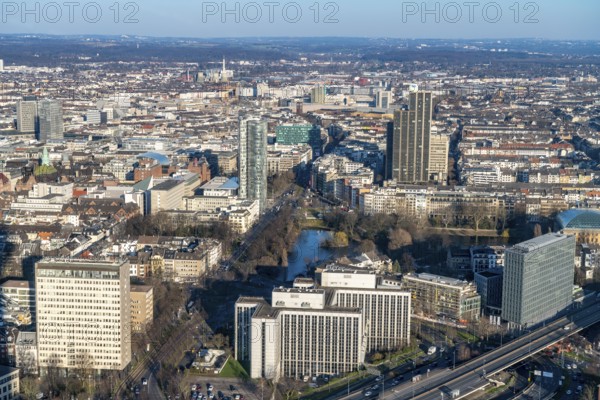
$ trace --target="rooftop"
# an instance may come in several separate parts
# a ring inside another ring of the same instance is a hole
[[[512,252],[517,252],[526,253],[531,252],[537,250],[542,247],[557,243],[562,241],[568,238],[570,236],[564,234],[556,233],[551,233],[549,234],[543,235],[515,245],[515,246],[507,251]]]

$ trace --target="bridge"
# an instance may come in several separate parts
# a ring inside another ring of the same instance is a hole
[[[418,382],[408,382],[394,387],[390,384],[392,379],[383,383],[382,388],[386,389],[383,395],[383,399],[413,399],[422,400],[459,399],[479,390],[489,384],[488,378],[526,359],[549,346],[561,341],[582,330],[600,322],[600,302],[594,299],[571,312],[566,316],[553,321],[498,348],[484,354],[452,370],[446,369],[432,369],[428,377],[422,376]],[[343,398],[350,399],[359,399],[364,397],[361,392]]]

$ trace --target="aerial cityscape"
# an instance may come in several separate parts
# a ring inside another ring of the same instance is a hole
[[[360,5],[283,3],[284,12],[293,4],[316,24],[339,17],[339,35],[318,27],[306,35],[280,31],[280,24],[257,26],[255,36],[248,32],[249,6],[261,12],[259,3],[202,3],[201,21],[227,26],[227,34],[184,36],[121,33],[122,24],[113,32],[60,30],[21,34],[26,25],[0,28],[0,399],[151,400],[517,399],[600,400],[600,39],[587,32],[589,16],[581,17],[581,41],[573,37],[578,21],[569,19],[562,38],[540,32],[540,39],[497,35],[498,25],[455,37],[445,31],[451,3],[428,10],[425,3],[402,3],[404,24],[437,12],[446,20],[420,39],[390,31],[390,36],[351,35],[347,29]],[[516,19],[547,17],[558,10],[520,3],[497,10]],[[3,2],[1,18],[36,12]],[[114,3],[111,13],[131,9],[143,20],[143,5]],[[238,33],[226,20],[237,11],[242,19]],[[515,26],[515,35],[527,34],[532,27]],[[132,29],[150,29],[147,22]]]

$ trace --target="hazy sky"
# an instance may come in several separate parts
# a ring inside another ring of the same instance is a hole
[[[555,39],[587,39],[600,40],[600,30],[597,19],[600,15],[600,0],[539,0],[535,2],[510,0],[482,1],[461,0],[455,1],[441,1],[347,0],[338,0],[334,2],[309,0],[281,1],[260,0],[256,1],[142,0],[131,2],[120,0],[71,1],[77,6],[64,5],[67,0],[46,1],[42,0],[29,0],[9,1],[1,0],[0,5],[0,33],[97,34],[121,34],[155,36],[212,37],[263,36],[349,36],[423,38],[502,38],[529,37]],[[118,14],[112,4],[118,4]],[[129,14],[129,23],[124,23]]]

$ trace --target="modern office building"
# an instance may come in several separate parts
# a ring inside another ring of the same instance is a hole
[[[310,97],[311,103],[316,104],[325,104],[326,100],[326,87],[323,85],[317,85],[312,88],[311,87]]]
[[[477,290],[481,297],[481,305],[487,313],[497,315],[498,311],[500,311],[502,303],[502,290],[503,274],[502,269],[498,268],[494,269],[484,270],[474,273],[474,280]]]
[[[402,288],[411,292],[414,312],[416,314],[420,314],[435,318],[448,319],[459,322],[463,322],[480,319],[481,298],[473,284],[468,282],[447,277],[425,273],[412,273],[403,276],[402,283]]]
[[[37,102],[35,97],[25,97],[24,99],[17,102],[17,128],[20,133],[30,133],[35,134],[38,129],[38,111]]]
[[[0,72],[4,71],[4,60],[2,59],[0,59]]]
[[[131,362],[131,334],[130,327],[131,315],[129,273],[129,261],[112,262],[71,259],[44,259],[35,265],[35,277],[37,312],[38,356],[40,368],[56,367],[65,369],[84,368],[99,370],[122,370]]]
[[[38,102],[39,130],[38,140],[41,142],[45,142],[49,140],[59,140],[64,138],[64,127],[62,107],[61,101],[45,99]]]
[[[448,175],[448,165],[449,143],[449,136],[444,134],[433,134],[430,136],[429,151],[429,164],[428,168],[429,176],[429,180],[444,185],[447,183]]]
[[[327,305],[327,291],[323,289],[279,288],[273,291],[272,306],[258,299],[241,298],[236,305],[236,340],[243,340],[236,344],[236,355],[250,361],[250,375],[254,378],[264,377],[270,379],[282,376],[299,379],[305,376],[333,375],[356,370],[364,360],[363,330],[364,324],[362,312],[359,308],[342,308]],[[250,325],[240,326],[241,322],[250,323]],[[250,321],[246,317],[251,313]]]
[[[576,243],[576,237],[557,233],[551,233],[521,243],[507,250],[505,257],[502,299],[502,318],[515,326],[520,328],[532,326],[542,322],[556,315],[571,305],[573,296],[574,266]]]
[[[265,210],[267,199],[267,171],[268,167],[267,160],[267,122],[256,119],[245,119],[240,116],[239,123],[239,164],[238,168],[239,174],[239,195],[240,199],[258,200],[261,214]]]
[[[402,183],[417,183],[428,182],[430,178],[429,173],[431,122],[433,105],[431,92],[419,91],[412,91],[409,96],[409,110],[395,110],[392,123],[388,124],[386,156],[386,178]]]
[[[278,288],[273,290],[270,306],[263,298],[241,297],[235,304],[235,353],[238,360],[250,363],[250,373],[253,378],[291,377],[297,379],[307,376],[332,375],[352,371],[365,361],[365,356],[369,351],[398,349],[410,342],[410,293],[393,286],[386,287],[378,283],[382,280],[374,274],[334,266],[330,266],[321,273],[323,286],[317,289],[303,281],[296,281],[293,288]]]
[[[321,139],[321,128],[317,125],[312,125],[304,124],[306,125],[292,124],[284,124],[276,127],[276,143],[283,145],[296,145],[305,143],[310,145],[313,150],[313,156],[317,157],[321,155],[322,140]]]
[[[393,102],[393,93],[390,91],[379,91],[376,93],[375,100],[375,105],[377,108],[381,108],[386,109],[390,107]]]
[[[329,289],[334,293],[330,304],[337,307],[348,308],[358,308],[363,310],[363,320],[369,323],[364,326],[365,346],[366,353],[373,351],[393,351],[409,343],[410,337],[411,293],[398,287],[387,287],[379,284],[380,278],[375,275],[374,271],[368,271],[338,267],[329,267],[321,273],[322,287]]]

